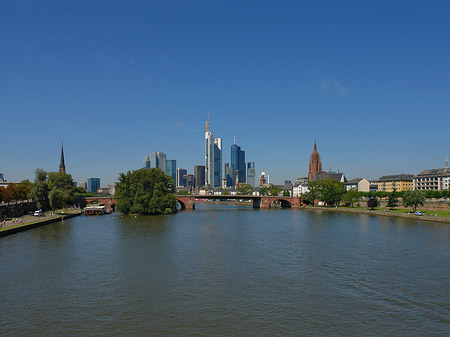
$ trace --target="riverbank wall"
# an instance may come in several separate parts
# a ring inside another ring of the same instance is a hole
[[[81,215],[81,213],[76,213],[74,214],[69,214],[63,215],[59,217],[48,219],[46,219],[31,223],[27,224],[23,224],[13,227],[10,228],[6,228],[0,231],[0,237],[1,237],[13,234],[27,230],[50,224],[53,223],[58,222],[75,217]]]

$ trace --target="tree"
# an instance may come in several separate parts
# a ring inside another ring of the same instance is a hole
[[[68,203],[73,203],[75,198],[75,194],[76,188],[73,183],[72,176],[63,172],[50,172],[48,175],[48,186],[50,190],[48,197],[50,205],[53,210],[66,207]]]
[[[269,192],[271,196],[278,196],[281,191],[277,186],[270,186],[269,188]]]
[[[227,196],[230,195],[230,192],[227,190],[226,190],[222,192],[222,196],[223,195]]]
[[[11,182],[7,185],[6,189],[8,198],[8,203],[11,201],[16,201],[19,199],[19,195],[16,184]]]
[[[345,193],[345,189],[344,184],[336,180],[329,178],[319,181],[322,186],[321,193],[321,197],[320,195],[321,200],[327,203],[327,205],[332,205],[330,206],[338,205],[341,199],[343,194]]]
[[[118,210],[125,214],[132,213],[146,215],[168,214],[177,213],[174,182],[172,178],[159,169],[154,168],[148,169],[143,168],[132,172],[129,171],[125,174],[120,172],[119,181],[116,185],[116,192],[115,196],[118,200],[117,206]]]
[[[49,188],[47,178],[47,172],[41,169],[35,169],[35,179],[31,194],[32,199],[36,201],[38,209],[48,210],[50,207],[48,196],[49,192]]]
[[[5,191],[4,193],[4,187],[2,186],[0,186],[0,202],[3,202],[4,198],[3,200],[4,195]]]
[[[398,205],[398,201],[397,194],[394,190],[393,192],[391,192],[388,198],[387,208],[388,207],[392,209],[396,209],[394,208]]]
[[[372,209],[373,211],[374,209],[374,208],[378,206],[378,200],[374,197],[373,197],[369,199],[367,203],[367,207]]]
[[[248,184],[240,184],[238,188],[237,189],[237,194],[240,195],[252,195],[253,193],[253,188]]]
[[[19,200],[25,200],[30,198],[31,192],[33,187],[33,183],[27,179],[22,181],[16,186],[18,192],[18,196]]]
[[[291,195],[289,190],[284,190],[283,192],[283,196],[287,197],[291,197],[289,196]]]
[[[308,192],[304,194],[303,193],[303,198],[309,202],[314,206],[314,200],[319,199],[321,194],[322,187],[320,183],[320,181],[310,181],[308,184]]]
[[[342,196],[342,202],[343,202],[347,205],[351,205],[352,208],[354,204],[354,203],[359,201],[360,199],[360,193],[355,189],[353,188],[349,190]]]
[[[265,196],[269,195],[269,188],[264,186],[260,188],[259,193],[261,196]]]
[[[423,205],[423,204],[425,200],[425,196],[423,192],[419,190],[407,190],[409,191],[405,191],[403,198],[403,202],[406,207],[412,207],[414,212],[417,210],[418,205]]]

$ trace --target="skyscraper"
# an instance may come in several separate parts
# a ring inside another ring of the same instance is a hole
[[[205,184],[205,166],[200,165],[196,165],[195,167],[194,165],[194,174],[195,182],[194,186],[198,189],[204,186]]]
[[[176,182],[176,160],[166,160],[166,171],[165,173],[173,178],[174,182]]]
[[[238,171],[238,179],[239,183],[245,183],[246,181],[246,176],[245,155],[245,151],[241,150],[241,147],[236,144],[236,141],[234,136],[234,143],[231,147],[231,166],[233,170]]]
[[[150,156],[150,167],[153,168],[157,168],[161,169],[165,174],[166,170],[166,154],[162,152],[152,152]]]
[[[87,192],[90,193],[95,193],[100,187],[100,178],[98,177],[89,177],[87,180]]]
[[[247,165],[247,183],[252,187],[256,187],[255,182],[255,163],[253,162],[248,162]]]
[[[205,125],[205,184],[215,187],[220,187],[221,183],[222,147],[222,139],[220,138],[215,139],[209,129],[209,110],[208,113],[208,119]]]
[[[185,187],[186,185],[186,181],[184,177],[186,174],[187,176],[187,170],[182,168],[178,168],[177,170],[176,168],[176,186],[179,187]]]
[[[217,137],[214,141],[214,187],[220,187],[221,185],[222,173],[222,139]]]
[[[151,168],[151,160],[150,156],[145,156],[143,162],[143,167],[148,169]]]

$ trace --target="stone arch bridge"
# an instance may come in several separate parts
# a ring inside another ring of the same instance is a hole
[[[297,208],[301,206],[301,199],[294,197],[268,196],[240,195],[176,195],[176,198],[182,209],[195,209],[195,204],[196,200],[253,200],[253,208],[269,209],[275,202],[279,202],[282,208]],[[117,200],[112,197],[85,197],[78,200],[81,207],[85,207],[89,203],[96,201],[105,205],[107,209],[114,210],[117,203]]]
[[[282,208],[297,208],[301,206],[301,199],[297,197],[266,196],[242,195],[177,195],[176,197],[182,208],[183,209],[195,209],[195,203],[196,199],[201,200],[253,200],[253,208],[264,208],[266,209],[271,208],[272,203],[279,202]]]

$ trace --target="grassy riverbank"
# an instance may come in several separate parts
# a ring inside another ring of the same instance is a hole
[[[445,223],[450,224],[450,211],[438,211],[426,210],[422,211],[424,215],[422,216],[416,216],[411,209],[405,209],[401,208],[392,210],[385,211],[387,208],[376,208],[373,210],[367,209],[360,207],[338,207],[310,206],[306,206],[302,208],[309,210],[324,211],[329,211],[344,212],[364,214],[381,216],[394,217],[408,219],[428,221],[435,222]]]

